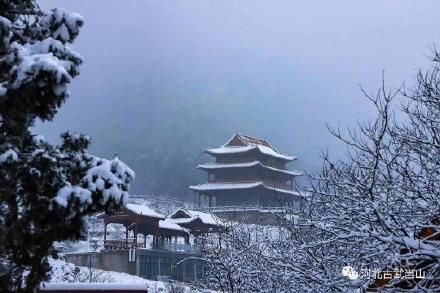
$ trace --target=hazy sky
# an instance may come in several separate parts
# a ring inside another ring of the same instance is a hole
[[[86,59],[79,78],[75,79],[71,87],[71,96],[53,123],[41,126],[41,132],[52,139],[66,129],[81,131],[92,135],[94,141],[93,152],[107,156],[117,153],[124,159],[134,162],[133,154],[145,157],[144,163],[148,165],[148,145],[166,149],[174,142],[182,144],[182,137],[200,138],[200,148],[222,144],[236,131],[267,138],[284,152],[301,157],[293,168],[310,170],[319,165],[319,150],[329,148],[336,153],[341,152],[335,141],[329,135],[324,124],[348,126],[358,119],[362,121],[371,116],[371,109],[361,95],[359,84],[369,91],[376,89],[380,84],[383,69],[389,86],[398,86],[405,80],[411,82],[417,69],[429,66],[427,58],[433,45],[439,43],[440,1],[287,1],[227,0],[223,1],[115,0],[107,1],[45,0],[40,2],[43,8],[61,7],[78,12],[85,17],[85,26],[73,47]],[[135,171],[143,176],[142,166],[137,166]],[[194,153],[200,153],[200,149],[193,149]],[[136,192],[142,192],[138,185]]]

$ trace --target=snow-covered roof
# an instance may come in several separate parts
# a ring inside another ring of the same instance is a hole
[[[298,192],[290,190],[283,189],[277,188],[269,187],[265,185],[264,186],[265,188],[269,190],[271,190],[275,192],[283,193],[292,195],[301,196],[303,195]]]
[[[271,156],[280,159],[288,161],[291,161],[296,159],[296,157],[292,156],[283,155],[283,154],[277,152],[271,148],[266,146],[260,145],[249,145],[245,146],[223,146],[218,148],[214,148],[205,150],[205,152],[206,152],[213,155],[230,154],[244,153],[252,150],[257,149],[263,154]]]
[[[259,161],[254,161],[250,162],[238,163],[225,164],[213,163],[197,165],[199,166],[197,168],[209,170],[217,169],[230,168],[245,168],[249,167],[260,166],[266,169],[285,174],[295,176],[301,175],[302,173],[298,171],[294,171],[284,170],[264,165]]]
[[[261,145],[269,147],[273,149],[277,152],[279,153],[279,151],[277,150],[265,140],[260,138],[252,137],[248,135],[239,134],[237,131],[228,141],[227,143],[222,146],[231,146],[233,141],[237,139],[237,140],[246,145]]]
[[[216,155],[217,154],[231,154],[242,153],[247,152],[256,148],[256,146],[249,145],[247,146],[224,146],[216,148],[206,149],[205,152]]]
[[[250,161],[252,162],[236,163],[225,164],[215,163],[216,162],[212,163],[198,165],[197,168],[204,169],[214,169],[231,168],[235,168],[252,167],[257,165],[261,163],[258,161]]]
[[[178,224],[182,224],[189,223],[197,219],[200,219],[204,224],[211,225],[219,225],[220,221],[220,219],[213,214],[204,212],[185,209],[182,208],[177,210],[170,215],[168,216],[167,221],[168,219]],[[180,212],[182,212],[189,217],[187,217],[173,218]]]
[[[143,215],[156,218],[165,219],[165,216],[161,214],[158,213],[152,209],[145,205],[135,204],[127,204],[125,207],[129,210],[139,215]]]
[[[273,148],[262,145],[257,145],[258,148],[261,153],[272,156],[278,158],[290,161],[297,159],[293,156],[284,155],[278,152],[274,149]]]
[[[219,224],[219,219],[214,214],[210,213],[202,212],[200,211],[188,210],[193,217],[200,218],[202,222],[206,224],[217,225]]]
[[[176,223],[173,219],[167,218],[167,219],[159,221],[159,228],[164,229],[180,231],[188,233],[188,230],[182,227]]]
[[[300,196],[300,193],[290,190],[271,187],[264,185],[264,182],[259,182],[239,183],[208,183],[192,186],[189,188],[196,191],[206,191],[227,190],[248,189],[252,189],[260,187],[276,192]]]
[[[252,189],[260,186],[264,183],[262,182],[249,182],[245,183],[207,183],[188,187],[191,189],[197,191],[201,191],[220,190],[227,190],[248,189]]]
[[[227,143],[220,147],[205,150],[205,152],[213,155],[230,154],[242,153],[257,149],[260,153],[267,155],[280,159],[284,160],[289,161],[296,159],[296,157],[284,155],[276,149],[270,144],[265,140],[241,134],[236,133]]]

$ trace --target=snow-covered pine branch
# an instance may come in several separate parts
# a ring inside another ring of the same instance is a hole
[[[378,285],[375,280],[360,278],[352,280],[342,275],[340,270],[348,264],[360,272],[362,268],[381,271],[389,268],[422,269],[426,274],[426,279],[392,280],[385,286],[390,288],[403,286],[407,289],[416,291],[422,289],[439,290],[440,263],[439,210],[440,149],[436,147],[440,138],[440,95],[438,90],[440,82],[438,61],[434,61],[434,70],[425,74],[419,73],[414,90],[388,92],[383,85],[376,95],[368,97],[376,108],[377,115],[375,119],[350,131],[348,137],[344,137],[339,130],[332,133],[346,143],[349,151],[345,160],[334,161],[325,155],[323,171],[313,179],[314,194],[307,210],[300,219],[300,226],[290,228],[294,240],[292,246],[298,258],[307,262],[288,262],[294,267],[304,272],[302,280],[304,288],[314,281],[323,290],[346,290]],[[399,120],[394,118],[394,110],[399,112]],[[307,229],[308,237],[302,232]],[[392,103],[397,98],[400,103]]]
[[[84,21],[80,15],[56,8],[49,11],[42,11],[35,1],[0,0],[0,264],[7,270],[0,273],[0,292],[34,290],[42,280],[47,280],[50,269],[48,256],[56,257],[57,253],[53,246],[54,241],[75,240],[85,237],[86,225],[85,216],[100,212],[111,211],[119,208],[126,202],[130,183],[134,178],[134,172],[116,157],[111,160],[96,157],[87,153],[90,137],[70,132],[63,133],[61,145],[52,145],[30,130],[37,120],[51,121],[69,95],[68,84],[78,75],[82,57],[68,46],[78,35]]]

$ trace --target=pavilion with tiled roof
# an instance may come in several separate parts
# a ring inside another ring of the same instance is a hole
[[[192,235],[196,236],[207,234],[224,230],[224,221],[213,214],[181,208],[168,215],[167,220],[175,223],[189,230]]]
[[[184,237],[185,243],[189,243],[190,235],[196,237],[202,234],[206,234],[222,230],[222,222],[212,214],[184,209],[179,209],[170,215],[165,216],[155,211],[146,205],[134,204],[128,204],[119,211],[111,214],[103,214],[98,216],[104,220],[104,244],[106,248],[146,247],[146,236],[153,235],[153,246],[158,246],[159,242],[170,241],[174,237]],[[107,240],[107,224],[121,224],[125,226],[126,230],[125,239],[119,240]],[[144,242],[138,243],[138,234],[142,234],[144,238]],[[129,238],[129,231],[132,231],[134,237]]]
[[[203,277],[206,264],[200,260],[204,241],[204,236],[210,233],[214,233],[225,230],[224,221],[217,220],[217,216],[204,212],[183,209],[179,209],[167,216],[161,214],[145,204],[128,203],[118,211],[99,215],[98,218],[102,220],[104,225],[104,250],[91,252],[66,254],[65,256],[69,261],[79,266],[92,266],[107,271],[113,271],[127,273],[140,276],[147,279],[156,280],[165,276],[181,282],[192,282]],[[125,236],[120,233],[114,233],[115,224],[125,226]],[[107,233],[111,232],[108,236],[113,239],[107,239]],[[111,225],[108,232],[107,229],[107,225]]]
[[[214,162],[199,165],[198,168],[208,173],[208,182],[198,185],[190,186],[191,190],[197,192],[199,199],[199,206],[211,208],[225,206],[278,206],[287,204],[300,204],[301,196],[295,189],[294,180],[301,172],[288,170],[286,164],[296,159],[295,157],[283,154],[265,140],[237,133],[222,147],[206,149],[205,152],[215,158]]]

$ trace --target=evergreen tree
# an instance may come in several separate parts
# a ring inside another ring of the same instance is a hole
[[[91,141],[88,136],[67,132],[62,135],[61,145],[52,145],[31,130],[37,120],[51,121],[68,96],[67,86],[72,79],[79,74],[79,65],[83,62],[81,57],[66,45],[73,42],[83,24],[83,20],[80,15],[59,9],[44,12],[33,0],[0,0],[0,265],[4,268],[0,275],[0,291],[35,291],[41,281],[48,278],[50,270],[48,256],[56,257],[57,253],[53,246],[53,241],[76,240],[84,237],[87,228],[85,216],[98,212],[118,209],[126,201],[130,181],[135,177],[133,171],[117,158],[106,160],[88,154],[87,149]]]

